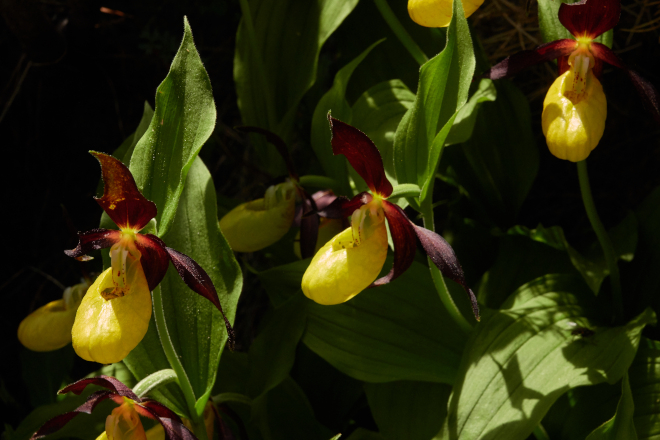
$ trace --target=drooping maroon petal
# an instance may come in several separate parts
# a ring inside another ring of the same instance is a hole
[[[89,396],[85,403],[84,403],[74,410],[54,417],[42,425],[32,436],[29,440],[35,440],[58,431],[79,414],[82,413],[90,414],[97,405],[103,401],[114,396],[111,391],[104,390],[102,391],[97,391]]]
[[[159,238],[152,234],[136,234],[135,244],[137,248],[141,253],[140,261],[148,283],[149,289],[152,290],[161,282],[165,275],[169,265],[170,257],[165,249],[167,245]]]
[[[317,213],[317,207],[313,198],[305,193],[305,196],[303,200],[302,213],[300,224],[300,250],[302,259],[310,258],[315,255],[316,242],[318,237],[319,223],[319,217]]]
[[[85,261],[93,259],[86,254],[92,251],[110,247],[115,243],[119,241],[121,237],[121,232],[117,230],[111,230],[99,228],[84,232],[78,232],[79,242],[76,248],[72,250],[65,250],[64,252],[67,256],[75,258],[80,261]]]
[[[562,3],[559,9],[558,17],[560,22],[576,37],[587,37],[592,39],[611,29],[618,23],[621,11],[620,0],[582,0],[573,4]]]
[[[560,57],[569,55],[576,47],[578,43],[574,40],[570,39],[561,39],[544,44],[532,50],[524,50],[513,54],[494,66],[483,74],[482,77],[493,79],[500,79],[514,76],[521,71],[526,68],[539,63],[552,60]]]
[[[137,402],[141,402],[141,399],[128,387],[116,378],[109,376],[102,375],[95,377],[82,379],[69,385],[58,391],[58,394],[65,394],[71,392],[77,395],[80,395],[88,385],[96,385],[110,390],[112,393],[120,396],[129,398]]]
[[[374,281],[373,286],[377,286],[386,284],[394,280],[408,269],[413,262],[416,251],[416,234],[409,219],[400,207],[387,201],[383,201],[383,209],[388,222],[394,246],[394,259],[393,266],[388,274]]]
[[[332,134],[331,143],[334,155],[341,154],[345,155],[351,165],[355,170],[365,181],[367,185],[372,192],[377,193],[386,199],[392,193],[393,188],[386,176],[381,156],[377,148],[368,136],[356,128],[350,125],[333,118],[329,112],[327,116],[330,123]]]
[[[610,48],[600,43],[591,43],[591,51],[597,59],[624,70],[635,87],[646,108],[653,116],[658,123],[660,123],[660,94],[655,86],[647,80],[642,77],[636,72],[625,65]]]
[[[187,428],[181,422],[171,419],[163,417],[164,418],[158,418],[158,420],[163,427],[165,432],[165,435],[168,440],[197,440],[196,436]]]
[[[97,158],[101,165],[104,184],[104,196],[96,199],[97,202],[115,223],[121,228],[129,228],[137,231],[145,227],[150,220],[156,216],[157,210],[156,204],[148,200],[141,194],[129,169],[119,160],[107,154],[92,151],[91,154]]]
[[[168,254],[178,273],[185,283],[195,292],[212,302],[221,313],[225,322],[228,334],[228,342],[229,348],[233,350],[234,343],[235,339],[233,330],[223,310],[218,297],[217,292],[210,278],[201,266],[190,257],[171,248],[164,247]]]
[[[149,399],[145,399],[140,403],[134,406],[136,410],[140,415],[153,419],[166,418],[172,419],[181,423],[180,417],[175,413],[164,405],[154,400]]]
[[[247,133],[257,133],[263,135],[269,143],[273,145],[284,160],[289,174],[292,179],[297,181],[298,177],[293,164],[292,158],[285,142],[276,134],[268,130],[259,127],[249,126],[239,126],[235,129]]]
[[[480,319],[479,310],[476,297],[473,292],[467,285],[462,268],[452,248],[443,237],[436,233],[425,228],[415,225],[411,223],[418,239],[426,253],[443,275],[461,285],[469,295],[474,315],[478,322]]]
[[[360,208],[361,206],[370,202],[373,198],[373,196],[367,192],[363,192],[358,194],[351,199],[343,196],[336,197],[335,200],[324,208],[317,211],[318,215],[325,218],[336,219],[344,219],[352,214],[355,210]]]

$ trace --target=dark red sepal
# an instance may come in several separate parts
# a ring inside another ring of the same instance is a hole
[[[651,112],[656,121],[660,124],[660,94],[654,85],[633,70],[628,68],[617,56],[613,51],[603,44],[593,42],[591,45],[591,50],[597,60],[601,60],[609,64],[624,70],[635,87],[647,110]]]
[[[76,248],[71,250],[65,250],[64,252],[67,256],[75,258],[80,261],[86,261],[92,259],[92,258],[86,255],[91,251],[110,247],[121,239],[121,232],[117,230],[111,230],[99,228],[84,232],[78,232],[79,242]]]
[[[140,261],[148,283],[150,292],[161,282],[165,275],[169,265],[170,257],[165,249],[167,245],[159,238],[152,234],[136,234],[135,244],[137,248],[141,253]]]
[[[526,68],[539,63],[552,60],[560,57],[569,55],[576,48],[578,43],[574,40],[570,39],[561,39],[544,44],[532,50],[524,50],[513,54],[494,66],[481,76],[495,80],[514,76],[521,71]]]
[[[77,395],[80,395],[88,385],[96,385],[108,389],[114,394],[140,402],[141,400],[132,390],[120,381],[113,377],[103,375],[95,377],[82,379],[69,385],[58,391],[58,394],[65,394],[71,392]]]
[[[285,142],[276,134],[268,130],[259,127],[251,126],[239,126],[234,128],[245,133],[257,133],[263,135],[269,143],[273,145],[285,162],[289,174],[291,178],[297,181],[298,177],[293,164],[292,158]]]
[[[91,154],[97,158],[101,165],[104,184],[104,193],[102,198],[95,198],[97,202],[115,223],[121,228],[128,228],[136,230],[140,230],[146,226],[150,220],[156,216],[157,210],[156,204],[148,200],[141,194],[129,169],[119,160],[107,154],[92,151]]]
[[[42,425],[32,436],[29,440],[36,440],[59,430],[79,414],[82,413],[90,414],[97,405],[103,401],[113,396],[113,392],[105,390],[92,393],[84,403],[74,410],[54,417]]]
[[[436,233],[425,228],[415,225],[411,223],[418,239],[424,250],[433,263],[434,263],[443,275],[461,285],[469,295],[474,315],[478,322],[480,319],[479,310],[476,297],[473,292],[467,285],[462,268],[452,248],[443,237]]]
[[[136,411],[141,415],[150,418],[155,419],[166,418],[173,419],[181,423],[181,420],[179,416],[171,410],[162,404],[154,400],[146,399],[141,402],[135,406]]]
[[[169,440],[197,440],[194,434],[180,422],[175,420],[163,417],[158,419],[160,423],[163,427],[165,432],[165,437]]]
[[[375,145],[368,136],[356,128],[350,125],[333,118],[329,112],[327,116],[330,123],[332,134],[331,143],[334,155],[341,154],[345,155],[351,165],[355,170],[365,181],[367,185],[372,192],[380,194],[383,198],[387,198],[392,193],[393,188],[386,176],[381,155]]]
[[[343,196],[338,197],[331,203],[324,208],[317,211],[318,215],[325,218],[336,219],[344,219],[352,214],[355,210],[360,208],[361,206],[370,202],[373,198],[373,196],[367,192],[363,192],[358,194],[351,199]]]
[[[388,222],[394,246],[394,259],[393,266],[388,274],[374,281],[373,286],[378,286],[386,284],[394,280],[407,270],[413,262],[416,251],[416,234],[409,219],[400,207],[387,201],[383,201],[383,209]]]
[[[190,257],[171,248],[165,247],[166,250],[179,275],[188,286],[190,288],[197,293],[212,302],[221,313],[225,322],[228,334],[228,342],[229,348],[233,350],[234,343],[235,339],[233,330],[223,310],[218,297],[217,292],[210,278],[201,266]]]
[[[558,17],[560,22],[576,37],[587,37],[592,39],[613,28],[618,23],[621,11],[620,0],[583,0],[572,4],[562,3],[559,9]]]

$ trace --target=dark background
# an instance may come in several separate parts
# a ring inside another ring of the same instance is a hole
[[[65,287],[78,283],[84,271],[100,270],[100,261],[82,266],[61,252],[76,246],[75,231],[97,227],[101,211],[93,199],[100,175],[98,164],[86,151],[95,150],[110,153],[137,127],[146,100],[153,106],[155,89],[166,75],[182,36],[184,14],[189,18],[197,46],[213,85],[218,116],[217,129],[200,154],[212,173],[219,196],[247,200],[258,196],[270,178],[248,166],[251,153],[244,139],[230,128],[240,124],[232,73],[235,37],[241,14],[237,1],[192,1],[0,0],[0,144],[2,155],[2,263],[0,273],[0,329],[2,333],[0,391],[3,420],[14,426],[32,409],[23,362],[26,356],[15,335],[19,322],[34,309],[61,296],[61,290],[51,277]],[[608,101],[608,117],[604,138],[588,160],[595,201],[606,226],[613,226],[660,184],[660,128],[645,110],[624,73],[606,67],[602,80]],[[397,78],[404,67],[410,74],[403,79],[413,91],[416,85],[416,66],[391,34],[369,0],[364,0],[325,45],[319,64],[319,80],[301,104],[297,124],[299,134],[292,147],[299,170],[315,165],[309,149],[309,123],[317,98],[328,88],[336,71],[369,44],[386,35],[389,41],[359,68],[348,98],[351,103],[369,86],[385,79]],[[542,221],[545,226],[562,225],[570,241],[589,227],[580,196],[575,165],[549,155],[539,126],[543,97],[554,77],[554,67],[540,66],[521,74],[514,82],[528,95],[541,161],[538,176],[517,222],[533,228]],[[633,33],[617,30],[635,28],[653,12],[640,9],[640,3],[625,7],[615,35],[615,48],[623,60],[655,84],[660,84],[658,32]],[[514,28],[513,21],[538,39],[535,1],[529,7],[500,0],[488,1],[471,20],[475,33],[485,39]],[[236,324],[244,329],[241,348],[246,350],[256,322],[267,302],[256,281],[248,276]],[[485,48],[504,47],[504,51],[489,51],[495,62],[526,44],[530,49],[535,43],[515,36],[509,46],[483,43]],[[99,367],[75,358],[73,379]],[[392,6],[404,22],[409,22],[403,0]],[[387,66],[400,58],[400,66],[369,72],[369,66]],[[421,44],[425,49],[435,41],[426,41]]]

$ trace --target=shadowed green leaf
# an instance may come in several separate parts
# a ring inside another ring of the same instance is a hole
[[[148,129],[136,146],[130,162],[130,169],[142,194],[157,205],[158,209],[157,221],[158,235],[162,237],[172,225],[187,174],[201,148],[213,131],[216,118],[216,111],[210,81],[193,41],[192,33],[188,21],[184,17],[184,34],[182,43],[173,61],[167,76],[157,89],[155,101],[155,112]]]
[[[466,142],[471,137],[482,102],[495,101],[497,97],[497,90],[492,80],[486,79],[481,79],[479,83],[479,87],[464,106],[460,108],[452,126],[451,130],[445,141],[445,145],[449,145]]]
[[[634,403],[635,412],[634,423],[639,440],[654,439],[660,438],[660,342],[642,338],[637,355],[629,371],[630,382]]]
[[[622,381],[622,394],[614,417],[593,431],[585,440],[638,440],[633,421],[634,409],[634,404],[628,374],[624,374]]]

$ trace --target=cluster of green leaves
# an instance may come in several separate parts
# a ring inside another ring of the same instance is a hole
[[[526,98],[512,82],[478,80],[480,52],[459,2],[453,2],[454,14],[442,47],[420,67],[417,85],[405,79],[370,76],[388,62],[381,57],[385,47],[397,49],[393,57],[416,65],[398,41],[365,40],[358,38],[328,89],[316,83],[321,48],[334,32],[341,42],[342,23],[377,12],[375,6],[351,1],[240,0],[243,18],[237,32],[234,73],[239,106],[244,123],[273,131],[289,142],[294,138],[316,156],[312,166],[338,194],[350,196],[367,188],[343,157],[332,156],[326,112],[364,131],[378,146],[399,205],[420,216],[428,229],[436,230],[435,214],[444,213],[445,234],[454,246],[482,307],[482,321],[474,324],[462,287],[442,277],[422,256],[394,283],[364,291],[347,303],[321,307],[302,295],[300,283],[309,260],[295,260],[290,252],[267,251],[284,258],[257,260],[257,281],[267,293],[270,305],[247,352],[226,351],[227,336],[222,318],[212,305],[190,291],[171,268],[154,295],[155,316],[144,339],[122,363],[108,367],[142,394],[151,395],[188,419],[199,420],[209,399],[217,407],[236,438],[256,440],[340,438],[385,440],[470,439],[613,439],[655,438],[659,432],[660,346],[647,326],[655,324],[660,280],[653,269],[660,263],[660,188],[609,233],[619,258],[626,300],[626,321],[613,322],[607,264],[595,238],[587,234],[587,246],[570,244],[560,226],[530,228],[517,224],[518,215],[538,172],[539,157]],[[158,204],[158,218],[150,227],[171,246],[194,258],[212,277],[227,317],[233,322],[243,279],[240,268],[218,226],[217,199],[210,173],[197,154],[213,131],[216,115],[210,84],[186,20],[184,38],[169,73],[157,90],[155,110],[147,104],[139,127],[114,154],[130,167],[144,195]],[[26,440],[47,418],[77,406],[81,398],[67,397],[57,402],[44,400],[37,385],[33,394],[40,405],[6,440]],[[560,2],[539,0],[539,19],[544,39],[567,37],[555,15]],[[272,147],[256,136],[250,140],[262,169],[273,175],[285,175],[284,164]],[[102,429],[102,416],[82,417],[53,437],[74,437],[88,440]],[[312,100],[305,140],[295,130],[301,102]],[[439,33],[406,23],[403,32],[437,43]],[[435,186],[452,195],[447,210],[436,210]],[[404,8],[378,0],[378,8],[405,14]],[[273,247],[293,248],[290,234]],[[56,367],[47,378],[57,384],[63,374]],[[320,181],[304,174],[300,182]],[[356,93],[351,83],[367,85]],[[611,44],[611,31],[601,41]]]

